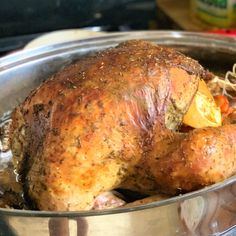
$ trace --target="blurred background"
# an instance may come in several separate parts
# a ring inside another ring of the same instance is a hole
[[[46,33],[59,30],[72,29],[81,29],[96,32],[100,31],[105,32],[141,30],[156,30],[160,29],[196,31],[212,31],[218,33],[223,33],[231,36],[235,34],[234,28],[236,28],[236,0],[144,0],[44,0],[26,0],[22,1],[16,0],[1,0],[0,13],[0,56],[10,51],[20,49],[32,40]]]

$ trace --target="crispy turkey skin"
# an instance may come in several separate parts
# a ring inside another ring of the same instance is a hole
[[[176,158],[181,158],[173,146],[174,153],[170,155],[166,152],[172,149],[170,144],[182,142],[182,134],[175,133],[197,90],[199,78],[205,79],[206,72],[198,62],[170,48],[164,48],[152,43],[139,40],[133,40],[122,43],[118,46],[81,59],[76,63],[55,74],[30,94],[25,101],[16,108],[12,116],[11,145],[17,169],[20,175],[26,196],[41,210],[87,210],[92,208],[94,200],[99,194],[122,186],[143,192],[151,192],[159,190],[172,192],[177,188],[185,187],[178,184],[170,184],[169,179],[163,180],[170,171],[168,163],[168,157],[173,165],[177,165]],[[193,181],[194,185],[188,184],[186,190],[190,191],[202,185],[194,183],[197,176]],[[162,162],[158,162],[160,155],[165,157]]]

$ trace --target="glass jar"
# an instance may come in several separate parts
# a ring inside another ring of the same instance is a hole
[[[231,28],[235,26],[236,26],[236,0],[191,0],[191,6],[194,16],[210,25],[221,28]]]

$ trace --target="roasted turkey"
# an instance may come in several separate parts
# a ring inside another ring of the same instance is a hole
[[[191,191],[222,180],[234,174],[236,170],[236,152],[234,144],[236,140],[236,127],[231,125],[198,129],[183,133],[179,131],[184,116],[187,112],[197,92],[200,79],[206,79],[209,75],[198,62],[172,49],[159,46],[153,43],[140,40],[130,40],[117,46],[83,58],[54,75],[31,93],[22,104],[15,109],[12,116],[11,139],[11,145],[17,170],[19,174],[26,198],[33,202],[36,209],[45,210],[57,210],[68,211],[92,209],[96,197],[104,192],[119,188],[125,188],[145,193],[156,193],[160,192],[174,194],[181,192]]]

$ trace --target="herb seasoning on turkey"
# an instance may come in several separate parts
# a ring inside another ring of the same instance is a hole
[[[24,191],[25,196],[40,210],[85,210],[94,209],[94,205],[100,205],[98,196],[114,189],[121,188],[137,191],[143,194],[155,194],[160,192],[170,194],[191,191],[222,180],[234,174],[236,169],[236,160],[234,144],[236,140],[236,132],[232,132],[236,127],[232,125],[221,126],[221,114],[203,81],[210,76],[208,72],[196,61],[170,48],[164,48],[149,42],[138,40],[133,40],[122,43],[118,46],[81,59],[76,63],[55,74],[30,94],[26,100],[16,108],[12,115],[11,138],[11,145],[16,165]],[[184,133],[178,132],[183,122],[187,125],[197,128]],[[195,127],[194,119],[198,119],[202,127]]]

